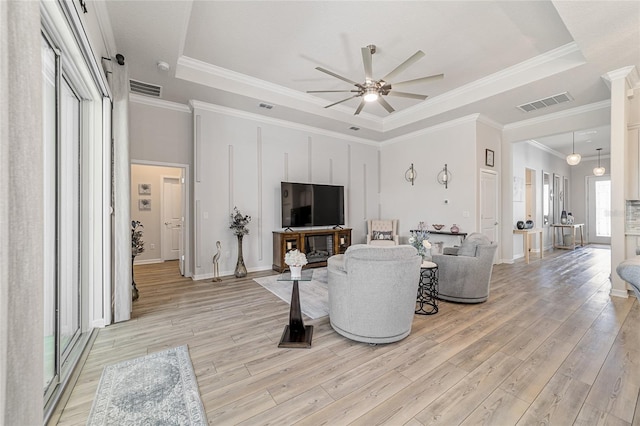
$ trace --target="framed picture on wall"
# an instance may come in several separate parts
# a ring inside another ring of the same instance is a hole
[[[151,210],[151,199],[139,199],[139,210],[143,211],[147,210],[145,211]]]
[[[151,184],[145,183],[142,183],[138,184],[138,189],[139,195],[150,195],[151,193]]]
[[[494,167],[494,151],[489,149],[486,149],[485,152],[485,165],[490,167]]]

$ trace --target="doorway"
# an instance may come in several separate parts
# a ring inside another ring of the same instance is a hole
[[[611,183],[610,176],[587,176],[587,235],[589,243],[606,244],[611,245]]]
[[[162,163],[140,162],[132,161],[131,168],[131,220],[141,221],[143,228],[144,251],[135,258],[135,264],[161,263],[165,261],[179,260],[176,263],[181,275],[190,276],[188,248],[189,232],[187,196],[188,192],[188,165]]]
[[[480,170],[480,226],[481,232],[485,235],[492,241],[499,245],[499,234],[498,229],[499,221],[498,174],[495,172],[487,170]],[[496,262],[497,255],[494,261]]]

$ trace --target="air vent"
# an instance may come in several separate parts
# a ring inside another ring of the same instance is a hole
[[[267,109],[271,109],[275,106],[270,104],[265,103],[261,103],[260,102],[259,107]]]
[[[559,94],[551,96],[547,98],[541,99],[517,106],[517,108],[524,112],[529,112],[540,109],[566,102],[572,101],[573,99],[571,95],[567,91]]]
[[[162,87],[160,86],[142,82],[130,79],[130,92],[143,95],[148,96],[159,98],[161,97]]]

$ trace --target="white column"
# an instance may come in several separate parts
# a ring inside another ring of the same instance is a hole
[[[628,116],[630,105],[627,95],[630,85],[629,79],[635,74],[635,67],[628,67],[607,73],[606,77],[610,81],[611,89],[611,169],[610,173],[611,179],[611,266],[612,270],[611,277],[612,284],[611,295],[627,298],[628,294],[625,283],[615,272],[616,266],[627,258],[626,249],[625,222],[625,204],[628,181],[626,177],[630,172],[626,167],[625,154],[627,150],[627,132]]]

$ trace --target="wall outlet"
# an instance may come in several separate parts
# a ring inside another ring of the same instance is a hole
[[[151,250],[155,249],[155,244],[153,243],[150,244],[150,249],[153,249]]]
[[[470,216],[470,212],[468,211],[463,211],[462,216],[465,218],[469,218]]]

